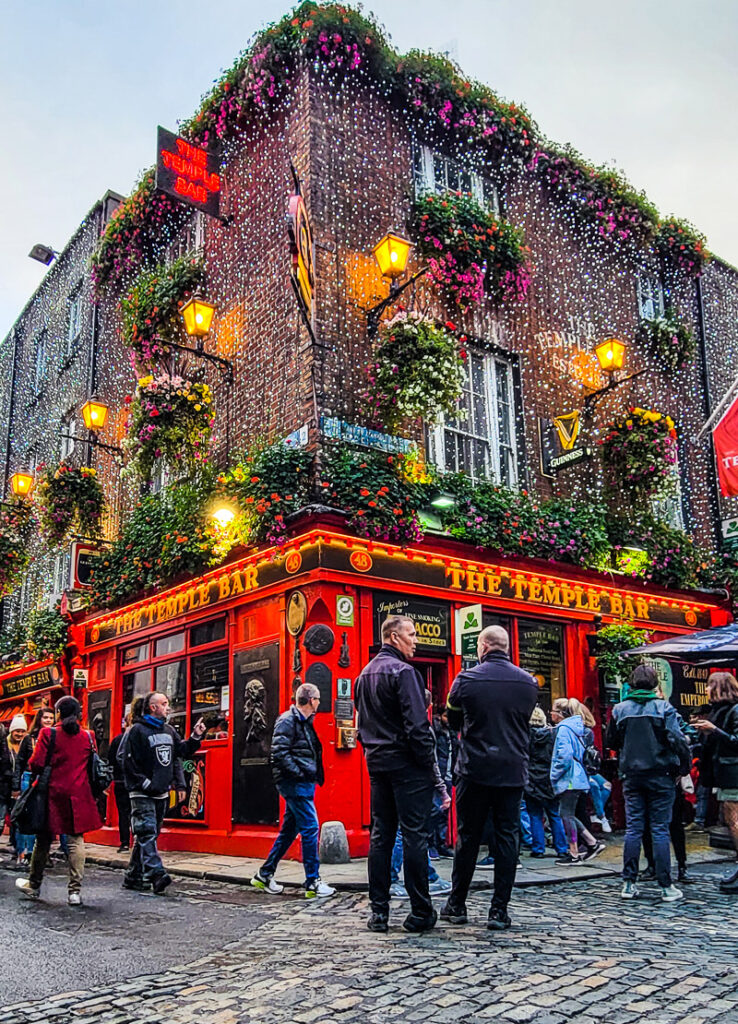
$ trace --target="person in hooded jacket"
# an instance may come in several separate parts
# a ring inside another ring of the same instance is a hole
[[[723,816],[738,854],[738,681],[728,672],[714,672],[709,676],[706,688],[711,707],[709,717],[696,719],[692,723],[706,738],[703,748],[700,772],[701,780],[705,786],[717,786],[717,800],[722,803]],[[720,882],[719,888],[726,893],[738,894],[738,869]]]
[[[675,708],[667,701],[658,696],[659,679],[656,671],[651,665],[638,665],[631,675],[628,698],[614,706],[607,733],[606,745],[619,753],[619,771],[622,778],[626,818],[626,832],[623,853],[623,876],[622,899],[633,899],[638,895],[637,884],[642,838],[646,823],[650,826],[657,879],[664,903],[682,899],[684,893],[672,884],[669,828],[674,800],[676,777],[688,775],[690,764],[689,747],[680,729]]]
[[[530,752],[528,779],[525,789],[525,798],[530,818],[530,826],[532,842],[531,858],[543,858],[546,852],[544,824],[543,819],[545,813],[550,825],[555,852],[560,857],[566,857],[568,850],[568,844],[560,814],[559,801],[554,793],[550,777],[550,772],[555,736],[554,728],[548,724],[544,710],[537,706],[531,715]]]
[[[52,840],[54,834],[65,834],[68,842],[68,904],[76,907],[82,903],[81,890],[85,864],[84,833],[100,828],[102,824],[89,780],[89,765],[95,746],[93,734],[81,729],[82,710],[79,702],[71,696],[65,696],[58,701],[55,708],[59,721],[58,726],[41,728],[29,765],[32,774],[40,774],[48,762],[51,767],[48,794],[48,830],[37,834],[27,879],[17,879],[16,884],[22,895],[31,900],[38,900]]]
[[[576,816],[576,805],[582,794],[589,792],[589,781],[584,762],[586,748],[593,741],[593,735],[585,723],[585,716],[590,717],[587,708],[574,698],[559,698],[552,704],[551,719],[556,725],[550,772],[550,777],[554,794],[559,798],[561,816],[569,845],[567,855],[556,860],[557,864],[570,865],[590,860],[599,855],[607,846],[597,841]],[[586,848],[583,854],[579,854],[580,841]]]

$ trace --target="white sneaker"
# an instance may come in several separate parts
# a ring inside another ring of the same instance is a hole
[[[390,895],[391,899],[404,900],[410,898],[405,887],[400,881],[392,883],[390,887]]]
[[[259,870],[250,880],[250,885],[255,888],[273,894],[279,894],[283,892],[283,886],[275,881],[272,876],[263,876]]]
[[[80,893],[74,892],[68,894],[68,904],[71,906],[82,906],[82,901]]]
[[[337,890],[323,882],[320,878],[316,878],[306,885],[305,896],[308,899],[319,897],[323,898],[333,896]]]
[[[633,881],[625,881],[622,886],[621,893],[621,898],[626,899],[633,899],[639,897],[639,891],[635,882]]]
[[[612,833],[612,829],[610,824],[607,818],[604,815],[600,820],[601,827],[603,832],[607,834]]]
[[[29,880],[26,878],[16,878],[15,883],[16,887],[25,898],[32,900],[38,900],[40,897],[40,890],[32,887]]]
[[[440,894],[448,894],[452,889],[452,883],[439,877],[436,881],[429,883],[429,894],[433,895]]]
[[[673,902],[683,898],[683,892],[672,884],[667,888],[661,888],[661,897],[663,902]]]

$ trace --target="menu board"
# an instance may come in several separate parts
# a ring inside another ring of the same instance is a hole
[[[536,678],[539,688],[539,704],[548,711],[553,700],[566,695],[563,649],[563,626],[555,623],[527,620],[518,620],[519,665]]]

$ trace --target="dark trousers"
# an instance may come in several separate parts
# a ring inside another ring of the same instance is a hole
[[[145,797],[131,796],[131,825],[135,839],[126,874],[131,881],[149,880],[166,873],[158,851],[157,843],[168,801],[167,799],[156,799]]]
[[[636,881],[638,874],[642,838],[647,823],[650,828],[652,838],[656,876],[659,885],[665,888],[671,886],[671,860],[669,840],[669,828],[675,794],[674,780],[664,776],[647,778],[625,778],[623,784],[626,818],[626,832],[623,851],[623,880]]]
[[[669,828],[669,832],[677,863],[680,869],[685,869],[687,861],[686,840],[683,819],[683,805],[685,800],[681,786],[676,786],[675,795]],[[644,854],[650,867],[655,870],[655,865],[652,839],[649,826],[647,824],[642,837]]]
[[[116,781],[114,784],[114,796],[118,814],[118,823],[120,842],[121,846],[130,847],[130,825],[131,805],[129,795],[124,783]]]
[[[482,834],[488,814],[491,818],[493,832],[491,851],[495,861],[494,885],[491,908],[505,911],[509,902],[516,873],[519,849],[519,821],[523,787],[497,787],[482,785],[462,776],[456,788],[457,836],[452,878],[452,890],[448,902],[451,907],[460,912],[465,911],[465,903],[476,865]]]
[[[429,918],[433,910],[428,889],[428,849],[427,832],[434,791],[434,780],[430,771],[404,769],[370,773],[371,793],[371,831],[368,864],[369,898],[373,912],[385,917],[389,915],[392,852],[399,823],[402,835],[404,852],[404,883],[409,896],[412,915],[419,918]]]

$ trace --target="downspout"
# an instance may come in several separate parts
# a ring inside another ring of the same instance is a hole
[[[706,417],[710,416],[712,408],[712,402],[707,365],[707,349],[702,281],[700,275],[696,280],[696,286],[698,313],[698,338],[701,367],[704,412]],[[710,431],[710,457],[708,461],[709,491],[710,508],[712,512],[714,531],[718,545],[722,539],[721,519],[719,501],[719,488],[716,465],[716,459],[712,435]]]

